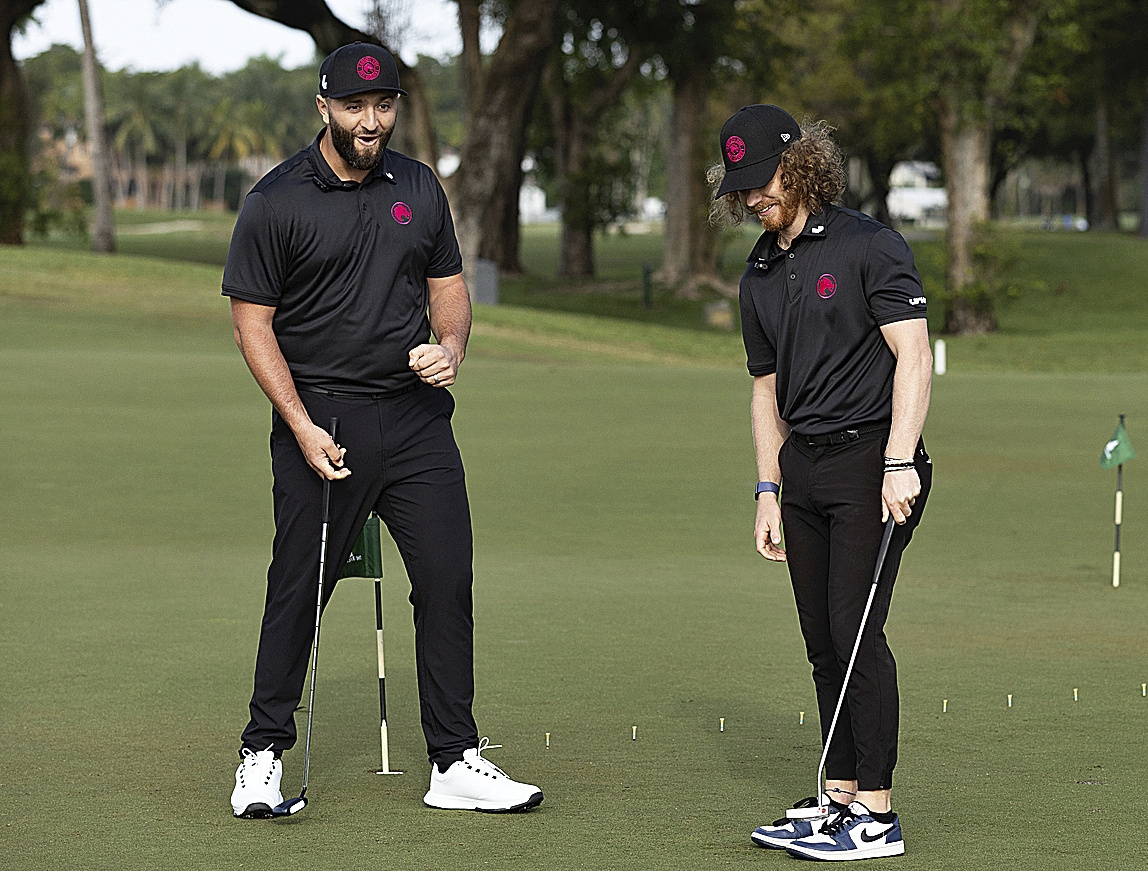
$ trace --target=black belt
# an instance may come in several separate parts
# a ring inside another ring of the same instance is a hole
[[[846,444],[857,440],[863,435],[890,430],[890,424],[876,424],[848,429],[832,433],[813,435],[805,435],[794,433],[795,437],[807,444],[814,447]]]
[[[385,392],[365,393],[357,393],[333,390],[325,388],[308,386],[297,386],[297,391],[325,395],[333,398],[377,401],[403,395],[417,389],[422,382],[416,382],[403,387]]]

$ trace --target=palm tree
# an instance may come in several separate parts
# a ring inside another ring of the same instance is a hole
[[[147,207],[148,187],[147,156],[156,151],[158,144],[157,129],[154,121],[156,89],[152,86],[159,74],[122,72],[111,78],[116,84],[112,114],[115,131],[114,143],[117,149],[128,157],[129,165],[134,165],[136,192],[136,209],[142,209]]]
[[[86,123],[92,159],[93,175],[93,201],[95,214],[93,238],[93,251],[112,254],[115,250],[114,221],[111,204],[110,175],[107,158],[103,123],[104,117],[102,90],[100,86],[100,69],[95,52],[87,0],[79,0],[79,6],[84,43],[83,70]]]
[[[208,154],[209,159],[216,162],[214,200],[219,208],[223,202],[226,171],[229,164],[236,164],[248,157],[262,153],[278,158],[279,149],[267,132],[271,126],[270,114],[261,100],[236,104],[230,96],[219,103],[212,115],[214,142]]]

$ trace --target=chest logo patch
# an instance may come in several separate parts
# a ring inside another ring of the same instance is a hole
[[[413,212],[409,205],[401,201],[394,204],[391,210],[392,217],[398,223],[402,225],[409,224],[413,217]]]
[[[725,147],[726,155],[730,162],[735,163],[739,162],[745,157],[746,149],[744,141],[739,136],[732,136],[726,140]]]
[[[818,296],[824,299],[829,299],[836,293],[837,287],[837,282],[834,276],[826,272],[819,277],[816,288]]]
[[[359,75],[363,80],[370,81],[374,80],[380,74],[381,68],[380,62],[375,58],[369,55],[364,57],[358,62],[357,71]]]

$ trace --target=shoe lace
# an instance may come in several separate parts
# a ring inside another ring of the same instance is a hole
[[[848,808],[840,812],[835,816],[830,818],[828,822],[821,828],[820,834],[825,835],[834,836],[848,826],[848,825],[859,818],[852,810]]]
[[[509,776],[491,761],[482,756],[484,750],[501,748],[504,745],[491,744],[488,737],[482,737],[476,750],[478,760],[488,767],[509,780]]]

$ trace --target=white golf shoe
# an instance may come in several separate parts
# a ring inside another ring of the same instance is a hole
[[[248,819],[266,819],[272,817],[272,809],[283,802],[280,787],[282,772],[282,763],[270,749],[257,752],[243,747],[242,760],[235,774],[235,787],[230,798],[234,817]]]
[[[483,751],[502,746],[489,744],[488,739],[483,738],[478,747],[465,750],[461,760],[450,765],[445,772],[440,772],[436,763],[432,768],[429,790],[424,797],[424,803],[431,807],[443,809],[472,810],[491,813],[525,811],[542,803],[543,794],[537,786],[516,782],[495,765],[481,755]]]

